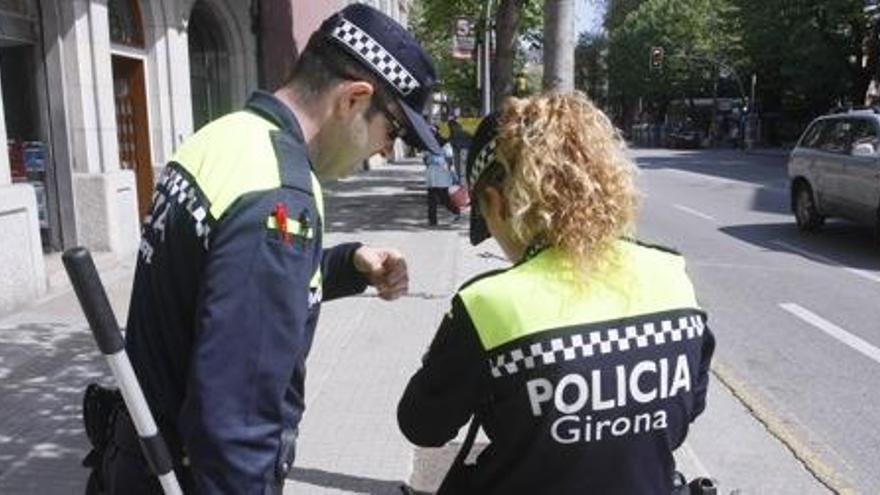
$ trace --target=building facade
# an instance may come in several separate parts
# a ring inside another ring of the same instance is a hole
[[[46,292],[45,255],[81,244],[95,251],[111,251],[122,257],[132,256],[138,246],[140,218],[145,214],[158,173],[183,140],[205,123],[239,107],[256,87],[272,89],[284,81],[297,53],[323,18],[348,2],[277,0],[0,0],[0,138],[6,138],[8,153],[0,153],[0,314]],[[370,3],[405,23],[409,0],[377,0]]]

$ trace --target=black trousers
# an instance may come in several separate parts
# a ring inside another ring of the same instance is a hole
[[[463,177],[464,167],[465,169],[465,163],[467,158],[468,148],[453,146],[453,166],[456,174],[459,178]]]
[[[437,225],[437,207],[438,203],[444,206],[447,210],[456,215],[460,212],[458,208],[453,205],[449,196],[448,188],[444,187],[431,187],[427,189],[428,213],[429,225]]]

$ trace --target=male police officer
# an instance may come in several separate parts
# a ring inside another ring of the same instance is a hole
[[[320,182],[350,174],[361,161],[375,153],[388,154],[396,138],[439,152],[439,147],[419,113],[428,98],[436,76],[430,59],[409,33],[386,15],[357,3],[328,18],[311,38],[286,85],[273,94],[256,91],[243,110],[214,121],[187,140],[168,165],[157,186],[150,212],[145,220],[127,327],[127,350],[187,492],[244,494],[278,492],[292,463],[297,427],[304,409],[305,360],[312,341],[321,301],[362,292],[368,284],[376,287],[382,299],[395,299],[407,289],[407,270],[402,256],[396,250],[371,248],[354,243],[323,249],[323,205]],[[114,440],[105,455],[104,486],[111,493],[153,493],[160,490],[141,459],[131,421],[124,417],[115,422]]]

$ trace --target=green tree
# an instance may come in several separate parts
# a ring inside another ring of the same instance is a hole
[[[610,32],[619,28],[623,23],[629,13],[638,9],[646,0],[604,0],[605,6],[605,16],[603,22],[606,31]]]
[[[870,81],[877,78],[878,48],[877,20],[865,12],[865,7],[873,3],[862,0],[734,0],[740,8],[745,47],[751,58],[750,72],[757,75],[758,100],[768,117],[779,116],[768,127],[772,132],[770,138],[774,140],[793,140],[811,118],[839,104],[863,104]]]
[[[655,120],[661,120],[668,104],[672,99],[719,95],[730,92],[729,96],[741,96],[740,84],[735,83],[744,63],[741,30],[737,6],[730,0],[645,0],[638,3],[615,0],[610,6],[618,5],[618,11],[608,9],[605,25],[610,27],[608,62],[610,97],[617,117],[626,127],[630,123],[639,98]],[[655,70],[650,67],[649,58],[652,47],[662,47],[664,55],[661,68]],[[718,83],[722,76],[733,77],[733,81]],[[621,20],[624,6],[630,9]],[[716,84],[721,84],[721,93],[715,91]]]
[[[475,61],[453,59],[451,53],[453,21],[460,16],[469,17],[477,21],[478,31],[481,37],[484,24],[483,11],[485,0],[419,0],[415,3],[410,22],[411,28],[418,39],[424,44],[436,62],[441,86],[456,105],[479,108],[480,95],[476,86]],[[504,97],[514,92],[514,75],[521,64],[519,60],[521,40],[535,37],[536,30],[540,30],[542,20],[541,11],[541,2],[537,0],[499,0],[493,13],[496,35],[496,49],[492,64],[492,74],[493,100],[497,106]]]
[[[444,1],[422,0],[414,3],[409,22],[409,28],[433,58],[438,74],[438,89],[446,93],[451,103],[457,106],[475,108],[479,108],[479,95],[476,85],[476,74],[474,62],[470,60],[460,60],[453,58],[451,54],[453,21],[456,17],[465,16],[475,18],[479,17],[479,3],[473,0],[450,0]]]
[[[579,36],[575,51],[575,87],[584,92],[599,106],[604,107],[607,102],[607,61],[608,39],[604,33],[597,33],[583,32]]]

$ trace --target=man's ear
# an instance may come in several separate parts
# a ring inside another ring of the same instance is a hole
[[[369,107],[374,91],[373,85],[365,81],[343,81],[338,88],[337,109],[341,114],[345,115],[362,112]]]

